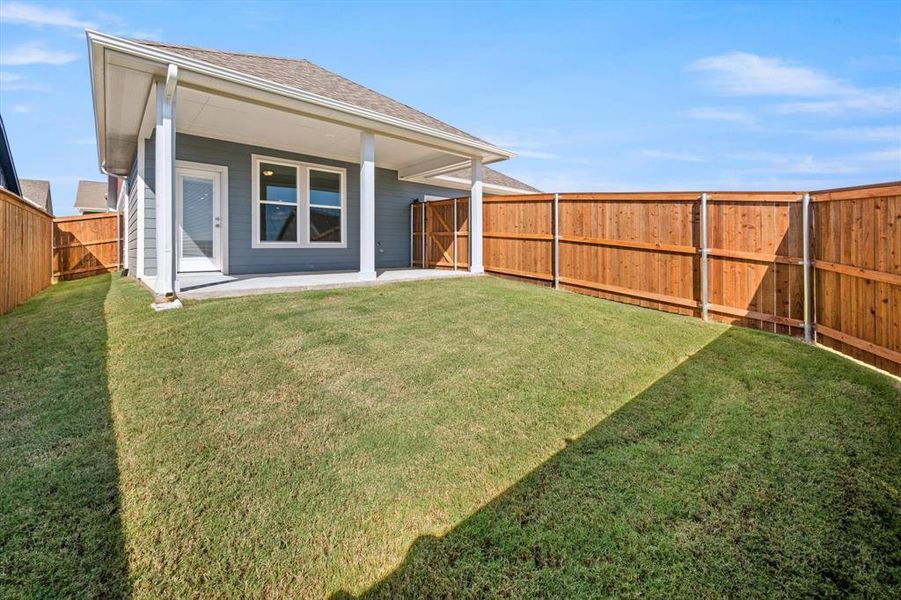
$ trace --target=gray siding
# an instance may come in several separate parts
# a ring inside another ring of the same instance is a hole
[[[359,268],[359,165],[281,151],[182,134],[177,134],[176,157],[181,160],[228,166],[229,269],[233,274],[248,273],[341,270],[355,270]],[[255,249],[251,247],[251,187],[252,153],[345,168],[347,172],[347,248]],[[410,203],[426,194],[442,196],[466,195],[450,189],[398,181],[396,171],[376,169],[376,267],[381,268],[408,266],[410,261]],[[148,184],[145,215],[145,267],[148,275],[155,275],[155,231],[153,191],[153,145],[148,141],[145,178]]]
[[[144,234],[144,257],[145,275],[156,276],[156,240],[155,203],[155,150],[154,145],[155,139],[153,135],[145,143],[145,168],[144,175],[145,185]]]
[[[126,187],[128,210],[128,220],[126,224],[126,251],[128,259],[128,263],[132,274],[136,274],[137,256],[137,239],[138,235],[137,218],[137,188],[136,184],[137,172],[137,158],[133,163],[126,181]]]

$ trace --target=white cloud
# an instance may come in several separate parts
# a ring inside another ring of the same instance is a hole
[[[9,66],[16,66],[38,64],[62,65],[75,61],[79,56],[70,52],[53,50],[46,48],[42,42],[29,42],[7,50],[0,51],[0,65]]]
[[[747,174],[758,173],[766,176],[777,174],[832,175],[865,173],[884,169],[886,162],[894,162],[901,173],[901,148],[890,148],[884,150],[859,154],[822,158],[809,154],[799,154],[758,151],[727,153],[721,154],[720,158],[733,162],[740,162],[758,163],[763,166],[741,167],[742,172]]]
[[[818,96],[846,93],[849,88],[844,83],[806,67],[792,64],[783,59],[763,57],[755,54],[736,51],[697,60],[686,67],[688,70],[709,73],[711,85],[723,94],[741,96],[751,95]]]
[[[809,132],[802,133],[808,133],[817,138],[822,139],[846,141],[894,141],[901,144],[901,126],[883,126],[881,127],[851,127]]]
[[[901,90],[857,90],[842,97],[813,101],[786,103],[775,106],[778,112],[788,114],[807,114],[834,115],[850,111],[863,112],[898,112],[901,108]]]
[[[480,136],[498,146],[512,151],[521,157],[542,160],[557,160],[560,156],[548,150],[548,146],[558,141],[560,137],[557,131],[551,130],[536,130],[532,132],[520,132],[507,131],[493,132]]]
[[[862,160],[873,162],[893,162],[901,168],[901,147],[897,148],[891,148],[879,151],[869,152],[862,155]]]
[[[736,109],[709,107],[697,107],[690,110],[686,113],[688,117],[696,119],[730,122],[746,125],[751,125],[755,124],[756,120],[753,116],[743,111]]]
[[[17,2],[8,2],[3,4],[0,13],[0,21],[40,27],[49,26],[84,29],[96,27],[93,23],[77,18],[72,11],[68,10],[28,4]]]
[[[667,160],[685,162],[707,162],[707,159],[695,153],[683,152],[675,152],[646,149],[641,151],[641,155],[648,158]]]
[[[0,89],[7,92],[12,91],[26,90],[31,91],[45,91],[49,88],[46,84],[31,82],[19,74],[5,71],[0,71]]]
[[[780,103],[774,107],[776,112],[786,114],[806,114],[833,115],[850,111],[861,112],[897,112],[901,106],[901,89],[862,89],[813,69],[778,58],[765,57],[745,52],[731,52],[700,59],[686,66],[687,70],[705,73],[709,78],[708,83],[721,94],[733,96],[774,96],[786,98],[808,98],[812,99]]]
[[[13,112],[21,114],[28,113],[32,112],[32,106],[28,104],[21,103],[13,106]]]

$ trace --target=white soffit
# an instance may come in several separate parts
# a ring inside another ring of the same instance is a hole
[[[176,107],[176,125],[178,132],[209,138],[229,141],[301,154],[355,163],[359,163],[360,143],[360,130],[290,112],[282,111],[188,87],[181,87],[178,92]],[[396,170],[441,156],[452,156],[421,145],[389,137],[376,136],[376,166]]]

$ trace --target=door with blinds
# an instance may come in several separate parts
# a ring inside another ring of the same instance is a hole
[[[176,185],[178,225],[177,232],[178,272],[217,271],[221,270],[221,250],[220,246],[221,232],[221,175],[219,171],[194,168],[177,168],[176,173]]]

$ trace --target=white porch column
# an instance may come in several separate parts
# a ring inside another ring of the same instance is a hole
[[[156,86],[155,166],[155,182],[156,260],[157,272],[154,286],[157,296],[163,296],[176,293],[176,263],[175,240],[176,236],[175,203],[175,111],[177,72],[177,67],[170,65],[165,83],[159,82]]]
[[[471,164],[471,191],[469,205],[469,227],[470,249],[470,273],[484,273],[483,258],[483,223],[482,200],[483,174],[483,167],[481,159],[473,158]]]
[[[372,281],[376,278],[375,265],[375,140],[373,132],[361,132],[360,151],[360,263],[359,278]]]

